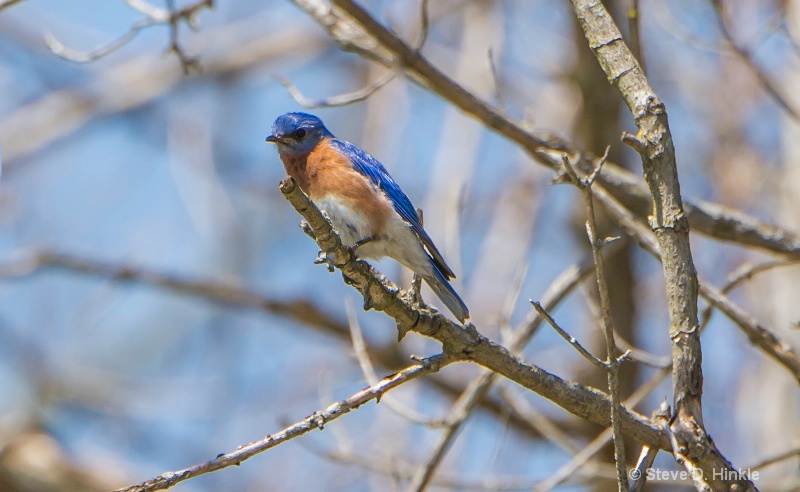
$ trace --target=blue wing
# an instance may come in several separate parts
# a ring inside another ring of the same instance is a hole
[[[420,223],[420,219],[413,205],[409,199],[379,161],[355,145],[351,143],[333,138],[328,141],[329,145],[349,159],[355,170],[367,177],[385,193],[401,217],[406,221],[421,240],[431,255],[435,266],[448,278],[455,278],[455,274],[451,270]]]

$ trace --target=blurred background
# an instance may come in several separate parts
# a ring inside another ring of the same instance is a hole
[[[274,118],[286,111],[304,110],[275,78],[285,77],[312,101],[348,93],[387,78],[387,70],[342,50],[313,19],[290,1],[217,0],[212,10],[198,9],[196,31],[181,23],[178,46],[201,67],[185,75],[178,56],[169,52],[170,25],[150,25],[117,49],[86,64],[71,61],[109,44],[145,18],[142,2],[117,0],[23,0],[0,10],[0,487],[2,491],[109,490],[201,462],[274,432],[363,388],[368,383],[354,355],[347,313],[351,305],[380,378],[410,364],[409,354],[434,355],[441,347],[413,333],[398,344],[394,324],[383,313],[361,312],[361,297],[314,261],[318,248],[298,227],[300,218],[276,188],[285,173],[273,147],[264,142]],[[354,142],[381,160],[424,214],[426,228],[458,276],[455,283],[481,332],[498,341],[522,321],[556,276],[588,255],[581,197],[573,187],[549,185],[554,174],[507,141],[408,79],[396,77],[364,100],[341,107],[312,109],[338,137]],[[798,3],[774,0],[712,2],[640,0],[639,40],[649,80],[668,109],[684,197],[716,202],[794,231],[800,230],[800,165]],[[639,157],[618,141],[622,130],[636,132],[630,115],[589,50],[568,3],[549,0],[433,0],[423,55],[476,94],[538,130],[553,132],[598,155],[610,144],[612,160],[641,175]],[[442,431],[409,419],[408,412],[434,421],[442,419],[479,368],[461,363],[393,392],[393,405],[372,403],[317,431],[241,464],[182,483],[176,490],[402,490]],[[609,446],[560,481],[552,477],[604,429],[576,418],[540,397],[502,380],[476,408],[434,478],[431,490],[611,490],[615,478]],[[703,334],[706,426],[721,452],[739,469],[794,450],[794,456],[762,469],[756,485],[763,490],[800,490],[800,393],[791,374],[752,346],[731,322],[717,314]],[[659,377],[671,356],[662,267],[633,244],[626,242],[608,259],[616,329],[626,342],[650,354],[651,364],[627,363],[621,372],[623,398],[652,382],[636,410],[648,416],[672,392],[669,377]],[[787,266],[759,274],[730,294],[737,303],[796,347],[800,346],[798,268]],[[525,359],[565,378],[604,389],[606,377],[545,325],[523,354]],[[720,287],[737,267],[775,257],[693,234],[693,254],[699,274]],[[590,278],[552,313],[561,325],[599,356],[605,353]],[[420,38],[420,0],[364,0],[369,11],[410,43]],[[604,1],[625,33],[631,0]],[[412,279],[395,262],[382,260],[377,267],[406,288]],[[650,490],[685,490],[690,483],[650,482]],[[672,457],[661,453],[655,466],[679,470]],[[628,441],[629,463],[634,463],[640,448]],[[620,232],[608,221],[606,234]]]

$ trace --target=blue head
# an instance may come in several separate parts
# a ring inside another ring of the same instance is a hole
[[[266,141],[276,144],[280,153],[299,155],[310,153],[322,139],[333,136],[318,117],[305,113],[291,112],[278,117],[272,125],[272,134],[267,137]]]

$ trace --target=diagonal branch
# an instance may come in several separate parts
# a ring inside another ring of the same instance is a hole
[[[161,55],[145,54],[115,64],[79,84],[52,91],[29,103],[0,119],[0,137],[2,141],[3,173],[13,172],[25,157],[58,139],[65,137],[97,117],[112,114],[118,114],[145,105],[169,92],[183,80],[179,67],[173,63],[164,63]],[[287,26],[263,33],[264,18],[255,17],[222,27],[203,31],[193,38],[193,47],[205,50],[203,58],[203,77],[224,77],[243,73],[268,61],[283,57],[288,53],[299,55],[319,52],[325,48],[324,40],[313,36],[294,26]]]
[[[335,313],[324,309],[308,299],[302,298],[282,300],[263,295],[235,284],[213,280],[194,279],[184,276],[156,271],[132,264],[110,263],[76,255],[47,250],[18,254],[0,263],[0,279],[29,275],[46,268],[59,269],[121,282],[133,282],[165,289],[178,293],[193,296],[224,305],[249,308],[284,317],[343,340],[349,336],[348,324]],[[367,346],[368,358],[379,362],[382,367],[392,370],[405,364],[408,356],[400,350],[396,343],[378,347]],[[459,382],[434,375],[423,380],[438,391],[454,399],[466,388]],[[488,397],[479,401],[480,408],[496,419],[505,417],[504,403],[496,398]],[[523,419],[513,414],[508,423],[520,431],[535,438],[539,438],[540,432]],[[528,326],[535,320],[527,319],[523,325]]]
[[[473,379],[454,404],[446,419],[446,428],[438,438],[431,455],[423,466],[416,471],[408,487],[408,491],[422,491],[429,485],[444,456],[451,446],[464,423],[476,407],[486,396],[498,378],[496,374],[488,370],[483,370],[480,375]],[[584,261],[580,264],[570,266],[555,279],[545,293],[542,301],[549,310],[555,309],[592,271],[589,262]],[[536,332],[545,318],[541,315],[527,320],[513,334],[509,346],[511,352],[515,354],[521,352]]]
[[[432,310],[415,306],[408,293],[403,292],[366,262],[356,260],[349,249],[344,247],[328,221],[291,178],[285,178],[281,185],[281,191],[294,207],[308,222],[321,249],[329,254],[335,267],[342,272],[345,282],[358,290],[364,298],[364,308],[383,311],[394,319],[401,337],[410,331],[438,340],[443,346],[443,352],[452,359],[475,362],[552,401],[574,415],[604,426],[610,425],[610,398],[599,390],[564,380],[537,367],[522,361],[505,348],[484,337],[470,324],[466,327],[458,325]],[[668,436],[650,420],[624,407],[620,411],[622,433],[638,442],[670,450]]]
[[[423,360],[418,364],[407,367],[399,372],[384,378],[376,384],[359,391],[348,398],[332,404],[325,409],[317,412],[277,433],[269,435],[262,439],[241,447],[234,451],[220,455],[210,461],[177,471],[164,473],[148,481],[119,490],[116,492],[148,492],[167,489],[190,478],[232,466],[238,466],[245,460],[285,442],[303,435],[315,429],[323,430],[325,424],[331,422],[373,400],[379,401],[383,394],[403,384],[430,373],[435,372],[453,361],[443,354]]]
[[[679,448],[673,447],[674,454],[688,470],[699,469],[704,473],[698,484],[704,489],[730,490],[734,486],[742,490],[755,490],[753,483],[739,477],[708,436],[703,425],[702,404],[703,375],[697,300],[699,287],[689,242],[689,224],[683,209],[673,144],[664,104],[657,98],[641,68],[625,44],[611,16],[600,2],[589,0],[572,0],[573,9],[591,49],[612,84],[618,89],[629,108],[639,129],[638,136],[624,135],[622,139],[641,155],[645,179],[652,195],[653,211],[649,224],[656,236],[662,259],[670,318],[670,338],[672,342],[674,407],[675,415],[670,428]],[[719,476],[723,471],[731,471],[731,476]]]
[[[295,101],[299,104],[307,108],[326,108],[343,106],[366,100],[369,97],[394,79],[397,74],[393,72],[387,72],[384,76],[370,83],[364,87],[348,93],[331,96],[321,100],[317,100],[309,98],[303,94],[295,84],[288,78],[278,75],[273,75],[273,78],[279,83],[284,86]]]
[[[168,0],[169,9],[161,9],[141,0],[128,0],[128,4],[133,8],[144,14],[145,18],[133,23],[125,33],[113,40],[91,51],[81,51],[69,48],[58,40],[52,33],[45,34],[44,39],[49,49],[55,54],[67,60],[78,63],[88,63],[99,59],[121,48],[130,42],[145,28],[162,24],[168,24],[170,28],[170,42],[167,52],[175,52],[186,75],[190,68],[197,68],[197,61],[186,55],[178,40],[178,26],[181,21],[185,21],[191,25],[195,25],[197,15],[200,10],[213,8],[213,0],[201,0],[176,10],[173,0]],[[0,4],[0,10],[4,6]]]
[[[0,0],[0,10],[10,7],[22,1],[23,0]]]
[[[720,0],[715,0],[711,2],[717,13],[718,24],[723,37],[733,50],[749,68],[763,88],[783,110],[791,116],[795,121],[800,121],[800,113],[796,110],[769,75],[764,72],[755,60],[751,50],[735,40],[728,26],[728,22],[726,18],[725,10]]]
[[[705,281],[701,277],[699,287],[699,294],[713,307],[719,310],[738,326],[755,346],[789,370],[795,379],[800,383],[800,357],[788,342],[780,338],[772,331],[761,325],[756,319],[730,300],[726,293],[729,288],[720,289]],[[658,244],[651,231],[647,230],[643,225],[639,224],[627,210],[609,194],[597,192],[596,195],[606,209],[638,243],[642,248],[661,262],[661,255]],[[708,322],[711,316],[703,315],[703,325]],[[734,281],[730,288],[734,287],[738,282]]]
[[[536,160],[554,170],[561,167],[561,155],[577,156],[577,166],[590,172],[597,166],[598,158],[579,149],[573,144],[553,134],[531,131],[522,123],[513,120],[496,108],[477,97],[438,69],[417,50],[410,46],[373,18],[361,7],[352,0],[333,0],[333,5],[324,0],[291,0],[319,23],[344,50],[351,51],[392,69],[403,68],[410,79],[433,92],[471,116],[482,122],[485,126],[517,144]],[[686,204],[685,211],[687,218],[695,230],[717,239],[736,242],[744,246],[762,249],[789,257],[800,257],[800,235],[723,206],[697,200]],[[619,166],[607,162],[598,180],[604,187],[608,187],[625,206],[644,216],[651,210],[650,197],[646,188],[638,177]]]
[[[586,214],[586,229],[595,263],[596,275],[600,305],[607,351],[607,359],[604,364],[607,374],[608,390],[612,401],[611,410],[611,426],[613,439],[615,464],[617,473],[618,491],[625,492],[628,488],[628,479],[624,443],[619,425],[620,398],[619,381],[619,368],[622,360],[627,354],[617,358],[613,322],[611,315],[611,304],[608,291],[608,279],[605,273],[605,268],[601,250],[606,241],[599,238],[597,228],[592,187],[608,156],[611,147],[608,146],[603,157],[588,178],[579,177],[572,167],[568,157],[564,154],[563,159],[565,167],[573,182],[582,192]]]
[[[210,280],[199,280],[142,268],[128,264],[113,264],[55,251],[43,250],[38,252],[27,253],[13,260],[0,263],[0,278],[25,275],[42,268],[55,268],[123,282],[136,282],[170,290],[178,293],[201,297],[217,303],[257,309],[273,314],[286,317],[320,330],[342,336],[347,334],[346,325],[331,313],[325,311],[307,299],[281,300],[263,296],[234,284]]]

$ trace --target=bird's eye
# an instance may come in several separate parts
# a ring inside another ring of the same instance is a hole
[[[305,137],[307,133],[308,132],[304,129],[303,128],[296,130],[294,133],[295,138],[296,138],[299,140]]]

